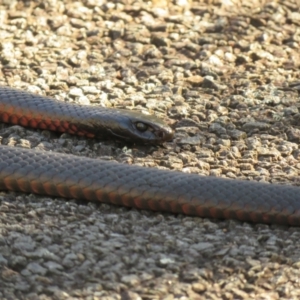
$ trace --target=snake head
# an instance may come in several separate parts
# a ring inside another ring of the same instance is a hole
[[[103,111],[97,121],[101,123],[101,127],[106,133],[106,135],[117,137],[121,139],[144,143],[153,144],[161,144],[172,139],[174,134],[173,130],[166,124],[160,119],[152,115],[144,115],[144,114],[128,110],[114,109],[106,109],[106,112],[103,116]],[[98,135],[102,135],[100,131]]]

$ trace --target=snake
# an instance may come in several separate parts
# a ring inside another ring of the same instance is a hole
[[[26,193],[99,202],[139,209],[216,219],[233,219],[245,222],[300,226],[300,188],[290,185],[273,184],[246,180],[232,179],[179,172],[179,171],[150,168],[92,158],[60,153],[0,145],[0,190]],[[25,91],[4,86],[0,88],[0,122],[79,135],[91,138],[113,138],[142,143],[158,145],[173,139],[174,131],[157,117],[140,113],[135,111],[76,104],[57,100]]]

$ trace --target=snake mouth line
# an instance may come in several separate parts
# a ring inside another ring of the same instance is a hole
[[[108,130],[111,134],[112,135],[121,139],[126,140],[130,140],[130,138],[128,137],[122,136],[115,133],[110,129]]]

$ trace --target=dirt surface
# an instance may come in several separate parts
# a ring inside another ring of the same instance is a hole
[[[6,145],[67,153],[145,166],[180,170],[184,172],[216,176],[299,185],[300,156],[299,97],[300,84],[299,67],[300,18],[299,1],[250,1],[228,0],[191,2],[187,0],[161,1],[107,1],[101,0],[71,1],[48,0],[44,1],[4,1],[0,1],[0,84],[54,97],[62,101],[130,109],[154,114],[166,120],[175,130],[175,138],[161,147],[128,144],[115,140],[91,140],[47,131],[26,129],[18,126],[0,125],[1,144]],[[148,212],[100,204],[22,194],[1,192],[0,199],[0,299],[7,299],[228,299],[298,299],[300,295],[300,265],[299,228],[252,224],[229,220],[213,220]]]

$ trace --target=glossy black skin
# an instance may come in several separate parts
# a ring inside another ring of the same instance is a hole
[[[235,219],[249,222],[300,226],[300,187],[261,183],[251,181],[233,180],[165,170],[128,165],[84,157],[63,154],[47,151],[38,151],[6,146],[0,146],[0,190],[8,190],[92,201],[96,201],[142,209],[204,217],[227,219]]]
[[[270,223],[300,226],[300,189],[296,187],[260,183],[248,181],[230,180],[221,178],[207,177],[191,174],[132,166],[75,156],[48,152],[41,152],[0,146],[0,190],[8,190],[62,197],[97,201],[137,208],[199,216],[226,219],[233,219],[270,224]],[[173,134],[172,130],[154,116],[146,116],[130,111],[75,105],[7,88],[0,88],[0,120],[7,123],[18,124],[30,127],[48,129],[94,137],[106,135],[148,143],[161,143],[172,138]]]
[[[174,134],[173,130],[161,120],[153,115],[147,115],[137,112],[128,110],[116,109],[109,109],[103,110],[103,107],[100,113],[95,112],[95,114],[90,118],[94,128],[101,127],[100,136],[105,132],[107,136],[113,136],[124,140],[144,143],[159,144],[172,139]]]
[[[65,102],[23,91],[2,86],[0,89],[0,121],[12,124],[16,124],[27,127],[46,129],[97,138],[106,137],[112,137],[141,143],[160,144],[173,138],[173,130],[160,119],[152,115],[147,115],[134,111],[101,107],[97,106],[87,106]]]

